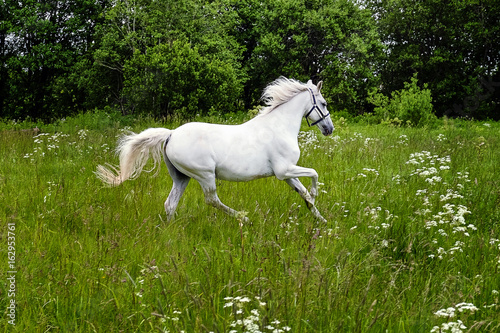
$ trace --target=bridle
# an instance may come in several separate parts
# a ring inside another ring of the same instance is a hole
[[[312,103],[313,105],[309,112],[305,115],[306,120],[309,126],[311,127],[317,124],[322,121],[330,115],[330,113],[324,114],[317,104],[316,99],[313,92],[311,88],[308,88],[309,91],[312,98]],[[319,113],[320,117],[320,119],[311,124],[309,119],[309,115],[315,110]]]

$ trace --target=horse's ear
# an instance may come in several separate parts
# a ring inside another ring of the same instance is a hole
[[[313,85],[312,80],[308,80],[307,85],[312,85],[312,83]]]
[[[317,85],[318,92],[319,91],[320,91],[322,87],[323,81],[319,81]]]

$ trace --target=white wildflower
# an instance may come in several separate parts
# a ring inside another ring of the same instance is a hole
[[[432,185],[434,185],[436,183],[440,183],[442,180],[442,178],[438,176],[433,176],[433,177],[425,179],[425,181]]]
[[[417,190],[416,195],[419,196],[427,193],[427,189],[422,189],[424,190]]]
[[[363,169],[363,170],[369,173],[372,173],[378,176],[379,174],[379,173],[376,169],[364,168]]]
[[[444,317],[451,318],[455,316],[455,311],[456,311],[454,307],[449,307],[445,309],[441,309],[433,314],[439,317]]]
[[[474,304],[470,303],[460,303],[455,306],[458,310],[460,312],[469,311],[474,312],[479,310]]]
[[[431,329],[431,333],[439,332],[439,333],[448,331],[449,329],[451,333],[459,333],[463,332],[462,330],[467,328],[463,323],[461,320],[457,320],[457,322],[450,322],[444,323],[439,327],[440,326],[435,326]]]
[[[436,137],[436,141],[440,141],[441,142],[447,140],[447,139],[444,134],[438,134],[437,139]]]
[[[404,145],[408,145],[408,139],[407,135],[406,135],[402,134],[404,135],[399,136],[399,141],[396,142],[399,144]]]
[[[430,221],[428,221],[425,223],[426,229],[429,229],[433,227],[435,227],[439,224],[434,220]]]

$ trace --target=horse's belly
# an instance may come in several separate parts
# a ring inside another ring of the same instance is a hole
[[[261,178],[272,176],[274,175],[272,169],[268,163],[253,163],[258,161],[247,160],[249,161],[246,163],[240,163],[241,161],[237,163],[225,163],[216,167],[215,173],[217,178],[222,180],[235,181],[248,181]]]

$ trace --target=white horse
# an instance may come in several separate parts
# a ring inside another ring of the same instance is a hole
[[[317,126],[325,136],[330,135],[334,129],[325,101],[320,92],[322,81],[315,86],[311,80],[306,84],[290,79],[280,77],[265,88],[262,98],[266,105],[256,117],[240,125],[223,125],[193,122],[185,124],[174,130],[163,128],[149,128],[138,134],[132,133],[120,138],[117,149],[120,160],[119,170],[113,166],[109,168],[99,165],[96,172],[99,179],[112,186],[116,186],[128,179],[133,179],[139,176],[151,154],[154,161],[154,169],[160,162],[162,154],[173,182],[173,187],[164,205],[168,220],[172,219],[181,196],[192,177],[200,183],[207,203],[235,217],[242,217],[242,214],[223,204],[218,197],[216,191],[216,179],[232,181],[247,181],[259,178],[272,176],[285,181],[300,194],[315,217],[322,221],[326,222],[315,206],[315,199],[318,193],[317,186],[318,174],[314,169],[301,167],[296,165],[300,155],[298,136],[302,118],[306,117],[309,126]],[[309,193],[298,177],[310,177],[313,182]]]

